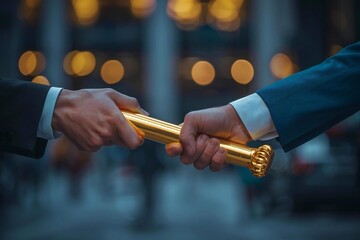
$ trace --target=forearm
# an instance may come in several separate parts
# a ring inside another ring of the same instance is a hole
[[[0,150],[24,155],[32,157],[39,157],[43,154],[46,144],[46,140],[37,137],[37,131],[44,102],[50,87],[19,80],[0,78],[0,133],[3,137],[0,138]]]
[[[359,68],[360,60],[360,43],[356,43],[341,51],[340,53],[318,65],[304,71],[300,72],[258,91],[258,93],[267,105],[278,133],[280,143],[286,152],[309,140],[320,134],[330,127],[356,112],[360,109],[360,94],[357,93],[360,88],[360,72]]]

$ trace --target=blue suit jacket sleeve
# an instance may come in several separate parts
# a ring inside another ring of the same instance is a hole
[[[360,108],[360,41],[345,48],[336,55],[326,60],[322,63],[306,70],[279,81],[257,92],[265,102],[269,110],[278,133],[280,143],[286,152],[306,142],[347,117],[357,112]]]
[[[37,130],[43,107],[46,97],[50,87],[19,80],[0,78],[0,151],[10,152],[36,158],[42,157],[46,146],[47,140],[37,137]]]

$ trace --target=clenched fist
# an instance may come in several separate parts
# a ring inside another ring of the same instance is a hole
[[[175,156],[180,155],[181,161],[185,164],[193,164],[195,168],[200,170],[209,166],[212,171],[219,171],[224,165],[226,158],[226,151],[220,147],[220,143],[217,138],[224,139],[242,144],[249,142],[251,138],[241,120],[234,109],[231,105],[227,105],[221,107],[205,109],[188,113],[185,117],[180,136],[180,143],[171,143],[166,146],[166,151],[169,156]]]

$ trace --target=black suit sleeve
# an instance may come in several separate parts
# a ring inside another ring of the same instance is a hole
[[[37,137],[37,131],[44,103],[48,92],[50,88],[49,86],[41,85],[19,80],[0,78],[0,151],[3,151],[18,154],[35,158],[40,158],[44,153],[47,142],[47,140]]]

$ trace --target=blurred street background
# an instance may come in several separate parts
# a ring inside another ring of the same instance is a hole
[[[181,123],[186,113],[194,110],[223,105],[252,93],[258,89],[321,62],[346,46],[360,40],[360,1],[346,0],[148,0],[1,0],[0,5],[0,75],[6,77],[71,89],[92,88],[113,88],[120,92],[137,98],[142,106],[154,117],[177,124]],[[213,173],[209,170],[199,171],[165,155],[163,145],[147,141],[141,148],[132,151],[118,147],[105,147],[93,154],[81,152],[64,137],[49,142],[45,155],[41,160],[32,159],[0,152],[0,239],[251,239],[360,239],[360,116],[358,112],[320,136],[288,153],[284,153],[275,141],[268,142],[277,148],[274,163],[268,176],[262,179],[254,178],[247,169],[228,165],[221,173]],[[254,142],[253,147],[264,143]]]

